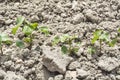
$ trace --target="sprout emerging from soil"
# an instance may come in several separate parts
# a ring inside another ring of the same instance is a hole
[[[33,34],[34,31],[38,30],[37,26],[38,28],[38,23],[31,23],[24,18],[26,17],[20,16],[22,17],[18,17],[16,23],[17,21],[17,25],[13,28],[12,29],[12,34],[16,35],[14,34],[16,34],[18,29],[21,27],[22,29],[23,35],[24,33],[24,38],[21,40],[16,41],[16,45],[21,48],[25,46],[23,46],[25,41],[25,43],[29,43],[29,44],[28,48],[31,49],[34,37]]]
[[[0,36],[0,48],[2,56],[3,54],[3,49],[2,51],[3,45],[3,44],[10,45],[12,42],[10,38],[9,38],[7,34],[3,33],[1,33]]]
[[[103,42],[107,44],[111,47],[114,47],[117,41],[117,37],[113,38],[115,39],[110,39],[109,33],[105,31],[101,30],[95,30],[97,31],[93,32],[93,37],[91,41],[92,45],[89,49],[89,53],[95,53],[95,49],[96,50],[93,46],[96,44],[94,43],[98,41],[99,43],[99,48],[101,54],[102,48],[102,44]]]
[[[101,30],[95,30],[97,31],[93,32],[93,37],[91,43],[94,45],[97,40],[99,42],[99,46],[100,52],[101,54],[102,48],[102,42],[107,42],[108,43],[110,41],[109,34],[108,32]]]
[[[67,34],[63,34],[65,35],[59,36],[54,37],[54,38],[52,42],[53,45],[60,45],[61,47],[61,49],[62,53],[67,54],[67,53],[71,55],[72,54],[78,52],[79,48],[79,46],[80,42],[76,42],[76,39],[79,37],[75,36],[71,36]]]

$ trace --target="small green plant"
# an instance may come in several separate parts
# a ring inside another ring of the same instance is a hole
[[[3,33],[1,33],[0,36],[0,48],[2,56],[3,54],[3,50],[2,49],[4,44],[8,45],[12,43],[11,39],[9,38],[7,34]]]
[[[12,34],[16,35],[14,34],[16,34],[18,29],[21,27],[22,29],[23,35],[24,33],[24,38],[21,40],[16,41],[16,45],[21,48],[24,47],[24,41],[25,43],[29,43],[29,44],[28,48],[31,49],[34,37],[33,34],[34,31],[38,30],[37,26],[38,28],[38,23],[31,23],[24,18],[26,17],[20,16],[22,17],[18,17],[16,23],[17,21],[17,25],[13,28],[12,29]]]
[[[102,48],[102,44],[103,42],[108,43],[110,41],[109,34],[108,32],[101,30],[97,30],[93,33],[93,37],[91,42],[93,46],[97,40],[99,42],[99,46],[100,52],[101,54]]]
[[[67,34],[65,34],[61,36],[57,36],[53,39],[52,44],[55,45],[56,45],[56,44],[61,46],[61,49],[62,53],[67,54],[65,53],[72,54],[78,52],[79,48],[79,43],[81,42],[76,42],[75,38],[76,39],[78,38],[75,36],[71,36]]]
[[[117,41],[117,37],[113,38],[115,39],[110,39],[109,33],[105,31],[101,30],[95,30],[97,31],[93,32],[93,37],[91,41],[92,44],[93,45],[88,48],[90,54],[91,53],[95,53],[96,49],[93,47],[96,41],[97,42],[98,40],[99,45],[99,49],[101,54],[102,48],[102,44],[103,42],[110,46],[110,47],[114,47]]]

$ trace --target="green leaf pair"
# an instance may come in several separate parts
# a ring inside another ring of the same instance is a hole
[[[25,19],[22,15],[21,17],[18,17],[16,23],[18,24],[13,28],[12,29],[12,34],[14,34],[15,35],[18,29],[23,23]]]
[[[96,30],[93,34],[93,38],[91,42],[92,42],[93,45],[97,40],[100,40],[108,42],[110,39],[109,38],[109,34],[106,32],[102,30]]]

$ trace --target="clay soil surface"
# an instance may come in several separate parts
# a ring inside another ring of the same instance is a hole
[[[117,43],[114,47],[110,47],[107,45],[103,43],[102,47],[102,51],[100,54],[99,49],[93,54],[89,54],[87,49],[91,39],[94,31],[97,29],[101,29],[106,31],[110,33],[111,37],[113,37],[114,38],[117,33],[118,28],[120,28],[120,0],[0,0],[0,33],[4,32],[8,34],[12,39],[14,41],[18,39],[18,36],[22,36],[22,32],[19,30],[15,36],[11,33],[11,29],[15,26],[17,17],[19,16],[23,16],[28,20],[32,22],[38,22],[40,27],[41,26],[45,26],[49,27],[50,33],[49,37],[44,35],[45,34],[39,33],[34,33],[36,36],[34,40],[33,41],[33,45],[31,51],[27,48],[19,49],[21,48],[16,47],[15,43],[9,46],[3,46],[3,50],[4,54],[0,56],[0,80],[120,80],[120,43]],[[53,39],[55,35],[63,35],[61,34],[78,35],[79,35],[81,41],[81,45],[77,54],[72,56],[68,56],[67,54],[63,55],[60,50],[60,46],[54,46],[54,50],[53,48],[50,44],[51,40]],[[94,45],[99,46],[98,42]]]

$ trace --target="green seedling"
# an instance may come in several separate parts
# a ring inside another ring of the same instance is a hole
[[[3,50],[2,49],[4,44],[8,45],[12,43],[11,39],[9,38],[7,34],[1,33],[0,36],[0,48],[2,56],[3,54]]]
[[[55,45],[60,45],[61,47],[61,49],[62,53],[67,54],[65,53],[72,54],[78,52],[79,48],[79,42],[75,42],[75,38],[76,39],[78,38],[75,36],[71,36],[67,34],[65,34],[61,36],[57,36],[53,39],[52,44]]]
[[[102,44],[103,42],[107,42],[108,43],[110,41],[109,36],[110,35],[106,32],[102,30],[97,30],[93,33],[93,37],[91,43],[94,45],[97,40],[99,42],[100,54],[102,50]]]
[[[50,34],[49,29],[48,27],[44,26],[43,26],[39,28],[39,31],[46,35],[47,36]]]
[[[37,26],[38,28],[38,23],[31,23],[28,21],[22,16],[20,17],[18,17],[16,23],[17,21],[17,25],[13,28],[12,29],[12,34],[14,34],[15,35],[20,27],[22,28],[22,31],[24,35],[24,38],[21,40],[16,41],[16,45],[21,48],[25,46],[23,46],[24,44],[22,43],[26,42],[24,43],[29,43],[29,47],[27,48],[31,49],[34,37],[33,34],[34,31],[38,30]]]

